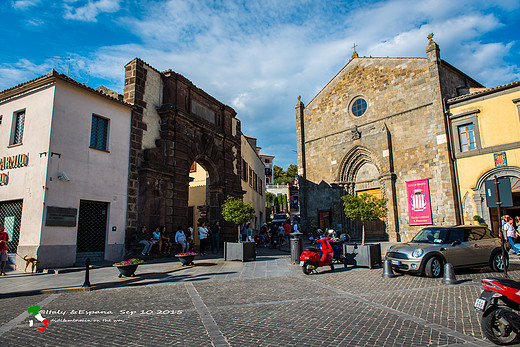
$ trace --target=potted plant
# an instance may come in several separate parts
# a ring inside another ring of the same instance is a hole
[[[144,261],[136,258],[133,258],[128,260],[122,261],[118,263],[113,264],[113,266],[117,267],[119,271],[120,272],[119,277],[125,276],[126,277],[130,277],[135,275],[135,270],[137,269],[138,265],[144,263]]]
[[[478,215],[474,215],[473,217],[473,221],[474,221],[473,225],[480,225],[481,219],[482,218]]]
[[[244,261],[251,258],[256,259],[256,250],[254,242],[241,242],[240,237],[240,225],[251,220],[255,212],[255,210],[251,203],[252,202],[245,203],[241,200],[228,196],[223,205],[222,206],[222,217],[227,221],[235,223],[237,226],[238,234],[237,232],[238,242],[228,242],[224,243],[224,256],[225,260],[239,260]]]
[[[344,265],[367,266],[371,268],[381,265],[381,251],[380,244],[369,244],[365,245],[365,221],[370,220],[376,220],[382,218],[386,215],[387,211],[386,205],[387,199],[380,199],[365,193],[360,195],[346,195],[342,197],[344,204],[345,217],[355,220],[360,220],[362,224],[362,241],[361,245],[353,244],[344,244],[345,261]]]
[[[192,252],[187,252],[183,253],[179,253],[174,256],[177,257],[181,263],[182,266],[194,265],[193,261],[196,255],[196,253]]]

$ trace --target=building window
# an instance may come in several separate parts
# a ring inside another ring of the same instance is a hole
[[[357,97],[359,98],[355,98],[351,104],[350,110],[352,114],[356,117],[360,117],[361,116],[366,112],[368,104],[367,103],[365,99],[361,97]]]
[[[25,110],[23,110],[15,113],[13,119],[13,125],[11,145],[20,144],[22,144],[24,127],[25,119]]]
[[[243,179],[246,183],[248,180],[248,176],[247,172],[248,168],[247,162],[243,159],[242,160],[242,181]]]
[[[265,159],[265,163],[268,164],[270,163],[270,160],[269,159]]]
[[[253,187],[253,171],[251,167],[249,167],[249,183],[250,187]]]
[[[464,125],[458,126],[458,131],[459,135],[460,145],[461,152],[463,152],[476,149],[476,142],[474,129],[474,125],[475,124],[471,123],[470,124],[466,124]]]
[[[108,147],[108,128],[109,120],[92,114],[91,136],[90,141],[90,147],[93,148],[105,151],[107,151]]]

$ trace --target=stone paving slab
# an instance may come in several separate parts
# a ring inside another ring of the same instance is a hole
[[[145,346],[155,344],[182,346],[403,346],[473,346],[490,345],[482,338],[478,317],[473,309],[473,302],[480,292],[480,278],[501,276],[484,268],[456,272],[461,284],[450,286],[442,284],[440,279],[433,279],[417,276],[401,276],[390,279],[381,278],[382,270],[361,268],[344,269],[340,267],[334,273],[324,269],[317,274],[308,276],[303,275],[299,266],[291,265],[288,255],[266,255],[253,262],[224,262],[217,259],[198,260],[198,266],[129,283],[122,287],[84,292],[63,292],[59,294],[22,296],[0,298],[0,340],[7,346],[34,345],[71,346],[116,345]],[[41,325],[29,326],[28,307],[43,302],[46,317],[55,320],[43,334],[35,329]],[[148,269],[154,271],[172,264],[148,264]],[[512,278],[520,278],[520,266],[511,271]],[[71,314],[73,309],[95,312],[91,314]],[[84,318],[92,321],[59,321],[60,317],[66,319]],[[65,278],[68,274],[59,274],[52,279]],[[109,274],[115,269],[104,269]],[[131,314],[120,310],[136,312]]]

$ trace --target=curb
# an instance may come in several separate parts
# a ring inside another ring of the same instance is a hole
[[[168,273],[174,272],[194,267],[195,265],[190,265],[169,270],[144,274],[142,275],[111,282],[104,283],[95,285],[91,285],[90,287],[75,287],[52,289],[42,289],[38,290],[26,291],[7,293],[0,294],[0,299],[13,297],[24,296],[38,295],[43,294],[58,294],[68,292],[90,292],[96,290],[123,286],[128,283],[136,282],[143,279],[152,278],[158,275]]]

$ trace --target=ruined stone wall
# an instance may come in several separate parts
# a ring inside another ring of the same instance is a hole
[[[221,206],[226,196],[242,197],[242,193],[238,166],[240,155],[240,123],[235,119],[236,113],[232,108],[221,103],[197,87],[185,77],[170,70],[162,73],[136,58],[126,66],[125,81],[125,100],[135,106],[132,123],[128,215],[128,233],[134,232],[137,226],[146,225],[150,227],[164,224],[171,233],[178,225],[188,226],[189,168],[195,160],[209,172],[210,178],[206,202],[209,208],[209,218],[213,220],[221,218]],[[224,223],[223,239],[228,242],[235,238],[235,226]]]

